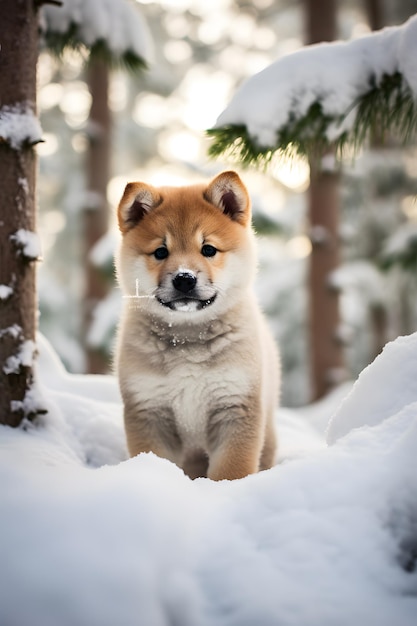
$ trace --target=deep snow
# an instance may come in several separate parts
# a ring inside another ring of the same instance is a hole
[[[280,463],[273,469],[238,481],[215,483],[203,478],[191,482],[175,465],[149,454],[127,460],[122,424],[122,409],[116,383],[112,377],[68,375],[45,339],[41,338],[37,382],[50,411],[38,426],[28,425],[23,429],[0,428],[0,625],[5,626],[227,626],[413,626],[417,615],[417,573],[414,567],[417,550],[417,333],[388,345],[380,357],[364,371],[351,391],[346,386],[319,404],[296,412],[283,409],[276,413],[281,442]],[[323,433],[336,405],[347,392],[347,396],[330,421],[328,448]]]

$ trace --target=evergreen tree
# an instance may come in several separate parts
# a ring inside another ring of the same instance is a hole
[[[82,53],[88,48],[87,65],[87,81],[91,97],[91,106],[87,131],[88,147],[86,162],[86,201],[83,213],[82,235],[83,239],[83,262],[85,270],[84,295],[82,302],[82,341],[86,357],[86,370],[91,373],[105,373],[108,369],[108,359],[103,346],[93,346],[89,340],[91,326],[98,306],[108,293],[112,281],[101,268],[96,266],[91,259],[91,253],[94,247],[107,232],[109,221],[109,210],[107,198],[107,190],[111,169],[111,132],[112,120],[108,101],[109,93],[109,69],[120,67],[136,72],[145,69],[151,52],[151,40],[146,25],[136,7],[126,0],[105,2],[96,7],[93,0],[83,3],[73,0],[67,0],[65,7],[45,7],[44,12],[45,24],[44,37],[48,50],[61,56],[68,47]],[[100,13],[99,20],[96,14],[99,9]]]
[[[335,42],[309,46],[274,63],[244,83],[218,120],[216,126],[207,132],[214,139],[209,151],[212,156],[224,154],[235,158],[244,164],[267,165],[276,154],[298,154],[314,158],[328,150],[336,150],[340,157],[347,148],[357,149],[364,144],[370,132],[377,127],[381,133],[391,133],[407,142],[415,132],[417,125],[415,54],[417,43],[417,15],[400,27],[391,27],[348,42]]]
[[[12,426],[18,426],[24,418],[32,419],[45,410],[33,387],[37,304],[35,263],[41,253],[36,231],[36,156],[33,145],[41,141],[41,131],[36,115],[36,69],[39,45],[38,6],[43,3],[30,0],[3,0],[0,33],[2,68],[0,75],[0,177],[2,181],[0,193],[0,234],[1,238],[0,275],[0,421]],[[44,23],[49,10],[64,11],[54,24],[60,24],[55,31],[51,24],[49,35],[55,33],[54,44],[58,48],[66,45],[89,46],[97,56],[137,67],[145,64],[140,52],[148,33],[142,24],[143,41],[139,41],[139,32],[135,31],[135,43],[126,47],[119,31],[124,28],[132,33],[138,23],[130,19],[117,21],[116,17],[126,16],[126,0],[103,5],[107,10],[98,21],[93,0],[79,4],[73,0],[60,7],[61,2],[50,0],[54,6],[44,8]],[[80,18],[80,6],[91,20],[73,20],[74,12]]]
[[[310,325],[313,364],[315,372],[314,398],[325,393],[325,369],[330,376],[340,362],[340,348],[337,344],[337,313],[331,314],[335,309],[336,291],[332,292],[328,273],[336,264],[323,266],[323,250],[337,250],[337,224],[323,228],[323,216],[337,215],[326,206],[326,199],[317,188],[318,177],[326,177],[329,193],[334,195],[336,187],[329,182],[335,173],[323,173],[322,155],[330,154],[343,155],[348,145],[356,149],[363,144],[370,133],[382,138],[385,132],[399,135],[403,139],[408,139],[417,129],[415,54],[417,38],[417,15],[401,27],[392,27],[371,35],[346,43],[328,43],[310,46],[294,54],[279,60],[244,83],[218,120],[216,127],[208,131],[214,140],[210,150],[212,156],[224,154],[246,164],[266,166],[278,155],[298,153],[309,158],[311,167],[311,199],[318,192],[318,218],[312,220],[312,248],[310,294],[312,318]],[[317,308],[314,304],[318,293],[321,301]],[[323,329],[323,334],[316,331],[319,326]]]

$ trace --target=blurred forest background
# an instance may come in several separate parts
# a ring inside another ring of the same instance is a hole
[[[258,233],[260,262],[257,290],[280,346],[283,371],[283,405],[300,406],[311,400],[309,361],[307,283],[312,237],[307,218],[309,163],[296,157],[289,161],[276,161],[266,173],[207,158],[209,140],[205,135],[242,81],[280,57],[308,43],[306,3],[324,17],[329,1],[310,2],[281,0],[162,0],[135,3],[150,28],[155,57],[148,70],[109,69],[99,63],[87,65],[87,51],[66,51],[58,58],[43,49],[38,64],[38,105],[45,143],[39,145],[39,227],[43,248],[43,262],[39,267],[40,330],[47,336],[71,372],[110,372],[121,295],[114,281],[113,256],[118,240],[114,211],[128,181],[141,180],[154,184],[187,184],[203,180],[231,166],[241,174],[252,195],[255,227]],[[341,316],[338,339],[343,349],[344,371],[334,373],[334,382],[357,376],[391,338],[417,330],[417,145],[403,146],[391,139],[382,146],[376,136],[356,159],[345,158],[340,179],[341,210],[339,240],[341,265],[331,278],[332,288],[339,293]],[[343,0],[334,2],[337,40],[356,37],[387,25],[400,24],[417,11],[416,0]]]

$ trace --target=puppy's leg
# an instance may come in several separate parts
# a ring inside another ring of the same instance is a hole
[[[209,463],[207,477],[213,480],[221,480],[226,479],[231,480],[241,478],[258,471],[263,437],[262,436],[260,413],[249,409],[247,405],[241,405],[216,410],[212,415],[209,424],[208,434],[209,450]]]
[[[182,444],[178,434],[171,410],[158,409],[154,411],[150,410],[146,410],[130,409],[125,407],[125,429],[128,449],[130,456],[135,456],[142,452],[152,452],[157,455],[178,464]]]
[[[263,447],[261,455],[260,466],[260,470],[264,470],[269,469],[274,465],[276,460],[277,438],[275,424],[275,415],[273,410],[267,420],[265,434],[265,438]]]
[[[255,448],[249,448],[247,443],[239,446],[238,442],[234,441],[222,445],[210,458],[207,477],[213,480],[232,480],[242,478],[257,472],[259,468],[259,450]]]

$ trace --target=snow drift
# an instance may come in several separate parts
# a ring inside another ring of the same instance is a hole
[[[417,612],[417,438],[416,335],[396,340],[363,374],[332,419],[329,431],[330,448],[324,445],[324,435],[313,428],[329,403],[309,409],[310,424],[301,414],[283,409],[277,416],[282,443],[280,463],[271,470],[238,481],[215,483],[203,478],[191,482],[176,466],[149,453],[127,460],[122,424],[122,410],[115,380],[110,377],[74,376],[67,374],[44,339],[40,342],[39,385],[50,410],[41,423],[16,430],[0,427],[0,623],[9,626],[135,626],[142,625],[220,626],[343,626],[363,624],[370,626],[412,626]]]

